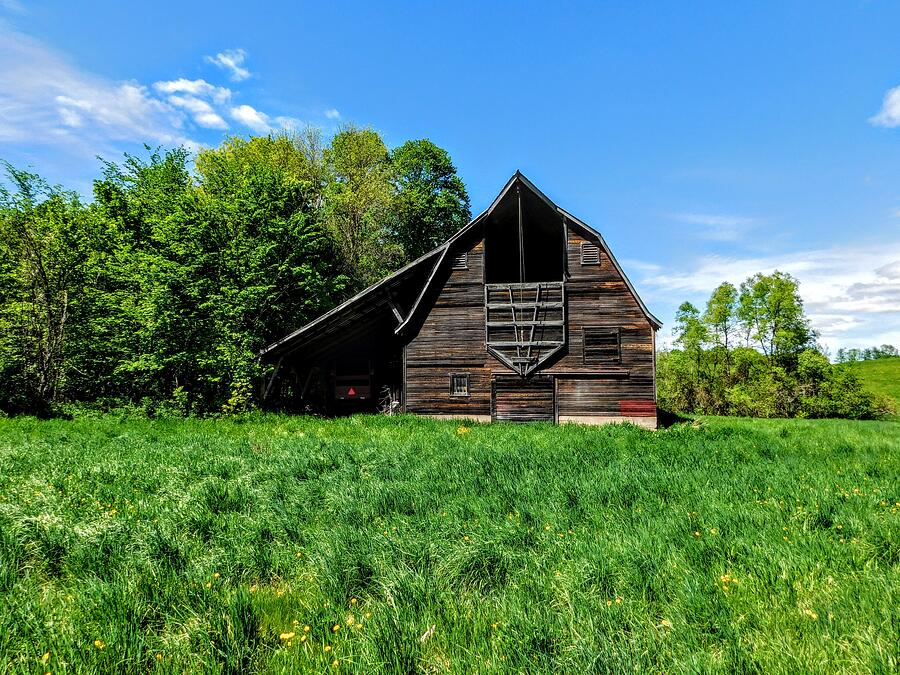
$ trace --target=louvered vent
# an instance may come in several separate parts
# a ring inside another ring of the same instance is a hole
[[[581,265],[600,265],[600,251],[597,245],[589,243],[582,243],[581,252]]]
[[[583,331],[584,343],[584,363],[589,364],[618,364],[620,360],[620,332],[618,327],[584,327]]]
[[[468,251],[455,256],[453,260],[452,269],[457,270],[468,270]]]

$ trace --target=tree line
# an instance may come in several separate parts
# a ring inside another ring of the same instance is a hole
[[[251,138],[230,138],[193,156],[183,148],[147,150],[142,156],[128,155],[119,163],[104,160],[89,203],[73,191],[51,185],[34,173],[5,164],[7,181],[0,185],[0,411],[47,412],[66,402],[87,402],[100,406],[136,405],[149,412],[199,413],[241,411],[253,405],[260,366],[256,358],[259,348],[319,315],[366,286],[441,243],[471,218],[468,194],[447,152],[427,140],[412,140],[390,150],[375,130],[346,127],[328,141],[315,129]]]
[[[816,343],[817,336],[805,314],[796,279],[778,270],[772,274],[755,274],[738,286],[725,282],[713,291],[703,311],[687,301],[677,311],[674,332],[675,349],[665,350],[658,355],[658,396],[660,408],[673,412],[764,417],[840,417],[861,419],[872,418],[891,412],[892,404],[889,400],[865,391],[856,375],[847,369],[832,364]]]
[[[874,360],[885,358],[893,358],[900,357],[900,352],[894,345],[884,344],[883,345],[861,349],[855,348],[841,348],[836,351],[836,362],[841,363]]]

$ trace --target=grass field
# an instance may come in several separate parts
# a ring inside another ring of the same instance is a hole
[[[896,672],[900,665],[900,424],[889,422],[704,420],[655,432],[626,427],[468,425],[403,417],[326,420],[272,416],[240,420],[140,420],[109,417],[69,421],[0,420],[0,666],[10,673],[117,672],[636,672]]]
[[[885,358],[873,360],[847,363],[842,366],[848,368],[858,375],[863,382],[866,388],[875,393],[881,394],[893,399],[898,413],[891,418],[900,421],[900,358]]]

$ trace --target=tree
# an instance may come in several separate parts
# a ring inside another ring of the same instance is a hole
[[[715,289],[707,303],[703,319],[709,330],[711,337],[715,344],[724,347],[727,351],[732,345],[732,340],[738,321],[738,291],[732,284],[725,282]]]
[[[0,330],[0,405],[13,409],[46,409],[57,399],[64,383],[68,341],[77,329],[92,244],[88,212],[76,194],[48,184],[35,174],[4,164],[12,190],[0,184]]]
[[[738,315],[745,327],[749,338],[756,342],[765,355],[772,360],[781,360],[797,354],[805,348],[813,345],[815,336],[803,311],[803,304],[799,294],[797,281],[790,275],[777,271],[770,275],[759,273],[741,283],[738,310]]]
[[[439,245],[467,223],[471,215],[468,194],[447,152],[426,139],[409,141],[394,150],[390,156],[392,181],[395,193],[393,235],[403,248],[406,261],[414,260]]]
[[[701,318],[699,310],[690,302],[684,302],[678,308],[675,318],[676,325],[674,330],[676,343],[681,345],[687,354],[691,355],[695,363],[695,379],[699,383],[702,373],[703,348],[708,339],[708,331]]]
[[[216,327],[215,372],[227,382],[232,400],[238,390],[247,394],[257,369],[256,353],[264,345],[336,305],[346,283],[335,246],[319,216],[320,177],[317,151],[287,135],[245,139],[230,139],[219,148],[202,151],[197,157],[198,191],[202,205],[204,254],[211,259],[210,272],[214,277],[204,305]]]
[[[393,199],[387,148],[378,133],[371,129],[359,129],[349,125],[336,134],[325,154],[328,171],[328,180],[324,193],[326,222],[343,256],[354,290],[370,285],[397,267],[403,260],[403,248],[391,238],[388,226],[392,218],[391,210]]]

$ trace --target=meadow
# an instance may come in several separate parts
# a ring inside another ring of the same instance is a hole
[[[357,672],[597,672],[896,672],[900,666],[900,423],[703,418],[655,432],[630,427],[476,425],[398,417],[317,418],[268,416],[228,419],[142,419],[108,415],[70,420],[0,419],[0,670],[10,673]]]
[[[889,418],[900,422],[900,358],[895,357],[845,363],[840,366],[850,370],[858,376],[867,390],[887,397],[894,401],[897,412]]]

